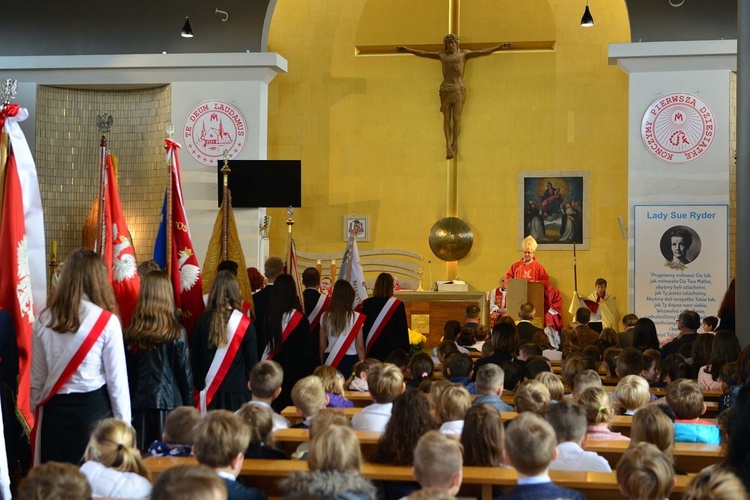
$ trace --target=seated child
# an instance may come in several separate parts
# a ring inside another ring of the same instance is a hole
[[[514,393],[518,386],[523,380],[524,376],[522,368],[517,364],[512,361],[507,361],[500,364],[500,366],[504,373],[504,381],[503,386],[505,392]]]
[[[273,424],[272,419],[272,409],[249,403],[245,403],[236,413],[243,418],[250,428],[250,443],[245,454],[245,458],[282,459],[289,459],[288,455],[275,447],[272,428]]]
[[[423,489],[432,488],[454,495],[459,491],[462,482],[463,462],[461,445],[455,440],[436,431],[429,431],[420,438],[414,451],[414,464],[413,473],[415,478]]]
[[[487,404],[473,405],[466,413],[460,441],[463,447],[464,466],[507,467],[503,458],[504,440],[504,428],[501,415],[494,407]]]
[[[538,355],[540,356],[533,356],[526,360],[525,367],[525,375],[528,380],[534,379],[538,374],[546,372],[552,372],[551,367],[548,360],[544,356]]]
[[[457,385],[453,385],[444,389],[440,395],[437,403],[436,412],[437,420],[441,425],[439,429],[441,433],[460,436],[464,423],[464,418],[472,403],[470,393],[464,388]]]
[[[85,475],[75,465],[68,463],[48,462],[32,468],[28,474],[20,483],[17,494],[19,498],[27,500],[48,500],[61,498],[83,500],[90,500],[92,496],[92,489]]]
[[[601,378],[598,373],[593,370],[585,370],[575,375],[573,379],[571,396],[575,401],[588,388],[592,387],[601,389],[603,387]]]
[[[165,419],[164,432],[162,436],[162,441],[154,441],[148,449],[147,456],[170,456],[183,457],[192,456],[193,432],[196,425],[200,422],[202,418],[198,409],[191,406],[182,406],[176,408],[169,413]]]
[[[725,363],[720,372],[719,378],[721,382],[722,389],[722,396],[719,401],[719,411],[721,412],[731,406],[731,388],[734,386],[739,386],[740,382],[738,374],[738,363],[736,362]]]
[[[643,378],[650,384],[658,382],[661,369],[661,356],[659,351],[654,349],[648,349],[644,351],[644,368],[642,374]]]
[[[367,430],[379,432],[384,432],[391,415],[393,402],[405,390],[405,386],[402,372],[397,366],[387,363],[383,363],[372,368],[368,374],[368,383],[371,397],[374,403],[364,408],[352,417],[352,427],[356,430]]]
[[[445,340],[447,341],[442,341],[433,349],[434,357],[433,361],[437,360],[436,363],[442,365],[444,368],[447,357],[454,353],[458,353],[459,349],[453,340]]]
[[[447,359],[445,367],[445,377],[452,383],[460,384],[465,387],[470,394],[478,394],[476,387],[471,381],[473,373],[473,362],[471,358],[468,354],[459,353],[450,355]]]
[[[317,412],[326,407],[328,401],[328,397],[325,393],[322,383],[319,377],[312,375],[303,378],[296,382],[292,390],[292,400],[295,406],[297,414],[304,419],[301,423],[294,426],[296,428],[309,428],[310,420],[314,417]]]
[[[564,396],[564,387],[559,377],[553,373],[548,371],[545,371],[537,374],[534,379],[545,385],[550,393],[550,403],[552,404],[562,400]]]
[[[224,410],[212,410],[206,415],[196,428],[193,450],[195,456],[200,464],[210,467],[224,480],[228,493],[228,500],[263,500],[268,497],[262,492],[256,489],[246,487],[235,480],[242,470],[244,454],[248,447],[250,440],[250,430],[243,418],[231,412]]]
[[[625,415],[634,415],[636,411],[646,406],[649,402],[651,398],[650,390],[648,382],[642,377],[638,375],[628,375],[620,379],[614,391],[614,395],[620,404],[625,410]]]
[[[310,421],[308,433],[310,440],[327,428],[331,425],[338,425],[351,427],[351,424],[346,416],[339,410],[331,408],[322,408]],[[292,458],[306,460],[309,451],[310,441],[305,441],[300,444],[292,455]]]
[[[465,348],[468,352],[481,352],[473,346],[475,342],[474,335],[474,330],[471,328],[466,328],[465,326],[462,330],[457,340],[457,344],[461,347]]]
[[[489,332],[487,327],[483,325],[478,325],[474,331],[474,339],[475,341],[472,347],[478,352],[482,352],[484,345],[487,340]]]
[[[526,343],[519,346],[518,351],[518,355],[515,359],[522,361],[527,361],[532,358],[538,356],[542,356],[542,351],[541,347],[534,343]]]
[[[110,418],[99,421],[92,432],[85,454],[86,462],[81,466],[81,470],[88,480],[92,488],[92,494],[97,497],[128,498],[149,498],[152,489],[150,472],[141,459],[141,455],[136,446],[135,432],[131,426],[123,421],[115,418]]]
[[[402,372],[406,370],[410,358],[408,353],[402,349],[396,349],[389,354],[386,358],[385,363],[393,364],[399,368]]]
[[[494,354],[494,347],[493,347],[491,342],[489,342],[485,341],[482,347],[481,352],[481,358],[489,357],[490,356]]]
[[[714,332],[719,322],[718,318],[714,316],[708,316],[703,319],[702,324],[702,329],[704,333],[709,333]]]
[[[635,348],[631,347],[626,347],[618,356],[616,362],[616,373],[618,377],[622,378],[628,375],[641,375],[644,369],[644,357],[642,352]]]
[[[206,500],[220,500],[227,499],[227,488],[222,478],[217,475],[213,470],[204,465],[176,465],[168,468],[157,477],[152,490],[151,500],[171,500],[175,499]]]
[[[604,364],[607,370],[607,375],[615,377],[616,376],[616,361],[622,349],[618,347],[610,347],[605,350],[603,354],[603,358]]]
[[[558,456],[550,463],[549,470],[610,472],[611,468],[606,459],[594,452],[584,451],[587,429],[586,413],[581,406],[571,401],[561,401],[550,406],[547,411],[546,418],[556,433]]]
[[[367,375],[370,369],[376,364],[380,363],[380,361],[374,358],[366,358],[365,360],[358,362],[354,365],[352,374],[346,382],[345,386],[351,391],[368,392],[369,390],[367,382]]]
[[[344,393],[344,377],[337,369],[327,365],[321,365],[314,370],[313,375],[318,376],[321,380],[328,399],[326,407],[333,408],[350,408],[355,407],[353,403],[345,398]]]
[[[685,492],[682,496],[683,500],[702,500],[706,499],[717,500],[737,500],[747,498],[748,494],[742,482],[730,469],[720,468],[715,470],[705,470],[695,476],[688,485]]]
[[[587,433],[587,439],[628,440],[630,439],[620,433],[609,430],[609,424],[614,416],[614,412],[611,404],[611,400],[607,392],[600,388],[596,388],[592,387],[585,390],[579,397],[578,402],[583,408],[586,414],[588,426]]]
[[[515,405],[517,413],[530,412],[536,413],[543,418],[550,403],[550,393],[546,386],[537,380],[531,380],[521,384],[515,395]]]
[[[652,444],[642,442],[630,447],[623,455],[616,468],[616,474],[620,491],[627,499],[668,499],[674,485],[674,474],[671,462],[667,457]]]
[[[294,472],[281,482],[281,486],[284,491],[284,498],[313,499],[377,499],[377,489],[360,474],[362,459],[358,438],[350,427],[330,425],[312,438],[308,458],[309,472]]]
[[[253,404],[267,407],[271,410],[271,404],[280,394],[284,375],[283,369],[279,363],[271,360],[257,362],[251,371],[250,379],[248,383],[248,387],[251,392],[252,397],[251,402]],[[286,418],[275,412],[272,413],[273,425],[273,431],[289,428],[289,422]]]
[[[706,409],[701,388],[695,380],[685,379],[681,379],[671,382],[666,389],[666,402],[676,415],[675,425],[675,442],[693,442],[715,444],[720,444],[720,434],[718,426],[714,423],[700,418]]]
[[[504,376],[503,370],[495,364],[489,363],[482,366],[478,369],[475,384],[479,396],[474,400],[473,405],[488,404],[494,407],[501,412],[513,412],[514,408],[501,400],[502,392],[503,392]]]
[[[425,392],[429,392],[429,390],[434,369],[434,363],[432,359],[427,353],[420,352],[413,355],[405,372],[406,377],[409,379],[405,387],[419,389]]]
[[[507,494],[496,498],[501,498],[505,500],[536,499],[553,499],[562,498],[572,500],[585,500],[585,496],[577,491],[559,487],[553,484],[548,474],[549,465],[556,458],[557,454],[555,433],[552,427],[541,417],[533,413],[525,412],[510,422],[506,431],[506,438],[504,456],[507,463],[516,469],[518,476],[517,485]]]
[[[673,455],[674,451],[674,423],[664,410],[666,407],[655,404],[651,404],[641,409],[633,416],[631,430],[631,446],[640,442],[646,442],[654,445],[674,463]],[[675,474],[684,475],[685,473],[676,469],[673,464]]]

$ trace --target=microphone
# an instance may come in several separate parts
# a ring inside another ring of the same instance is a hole
[[[432,275],[431,260],[428,260],[428,264],[430,273],[430,286],[429,290],[432,291],[433,291],[433,287],[434,285],[432,277]]]

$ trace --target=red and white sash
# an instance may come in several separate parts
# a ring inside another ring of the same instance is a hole
[[[246,315],[247,317],[251,317],[251,303],[247,301],[243,300],[242,305],[242,313]]]
[[[197,406],[203,415],[207,414],[207,409],[229,370],[230,367],[235,358],[251,320],[241,312],[237,310],[233,310],[227,325],[227,344],[217,349],[205,379],[205,386],[198,396]]]
[[[42,397],[35,411],[35,424],[31,437],[33,462],[35,466],[40,464],[41,455],[41,431],[44,405],[59,392],[63,385],[67,383],[82,363],[102,333],[112,315],[109,311],[97,308],[88,314],[81,324],[72,342],[68,347],[67,352],[55,360],[55,364],[51,368],[42,391]],[[85,335],[79,333],[87,331]],[[100,314],[95,314],[98,309]]]
[[[331,298],[327,295],[321,293],[319,298],[314,309],[309,313],[308,318],[311,334],[318,326],[323,313],[327,311],[330,305]]]
[[[369,353],[372,347],[380,335],[402,301],[392,296],[386,301],[386,302],[375,320],[368,335],[366,343],[366,352]]]
[[[351,345],[354,341],[363,324],[366,317],[365,315],[354,311],[354,318],[353,325],[349,331],[338,336],[327,357],[324,364],[337,368]]]
[[[304,316],[302,313],[296,310],[292,310],[292,311],[283,315],[282,320],[282,336],[281,343],[283,344],[298,325]],[[261,361],[269,360],[273,360],[275,353],[282,347],[278,346],[272,352],[270,342],[266,346],[264,351],[261,357]]]

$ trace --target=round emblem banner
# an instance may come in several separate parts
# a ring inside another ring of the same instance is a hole
[[[237,108],[228,103],[221,101],[206,101],[195,106],[188,114],[183,130],[183,135],[186,148],[191,157],[200,163],[207,166],[215,166],[217,161],[223,159],[225,150],[229,159],[236,158],[244,148],[247,128],[247,123],[244,117]]]
[[[688,93],[672,93],[661,97],[652,103],[646,111],[642,121],[641,132],[644,145],[656,158],[667,163],[683,163],[692,161],[700,157],[710,148],[715,136],[715,121],[713,112],[706,102],[699,97]]]

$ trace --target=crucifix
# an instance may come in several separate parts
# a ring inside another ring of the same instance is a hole
[[[456,152],[461,126],[461,116],[465,95],[463,76],[466,59],[489,54],[498,50],[505,52],[553,52],[555,45],[554,41],[539,40],[504,42],[477,42],[464,44],[459,49],[458,42],[460,26],[461,0],[448,0],[447,32],[451,34],[444,38],[444,44],[425,44],[413,45],[409,48],[399,45],[363,45],[355,47],[355,55],[362,56],[392,55],[399,52],[407,52],[415,55],[441,60],[444,80],[440,87],[441,111],[443,115],[443,129],[446,142],[447,174],[447,216],[458,217],[458,172]],[[446,278],[451,279],[456,276],[457,262],[446,262]]]

